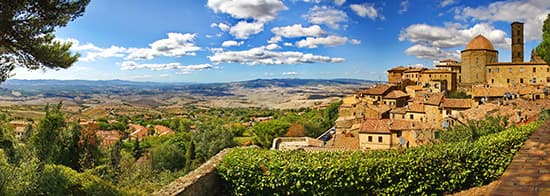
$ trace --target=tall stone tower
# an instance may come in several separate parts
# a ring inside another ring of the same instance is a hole
[[[459,82],[461,87],[470,88],[472,84],[479,83],[486,83],[486,73],[485,69],[487,64],[494,63],[498,62],[498,51],[494,49],[493,45],[488,39],[481,35],[478,35],[469,42],[465,49],[466,50],[461,51],[461,78],[459,78]]]
[[[519,22],[514,22],[511,24],[512,36],[511,48],[512,54],[511,53],[512,61],[513,62],[524,62],[524,38],[523,31],[524,33],[523,27],[523,23]]]

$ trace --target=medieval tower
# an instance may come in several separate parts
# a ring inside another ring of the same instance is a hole
[[[512,55],[511,53],[512,61],[513,62],[524,62],[524,43],[523,38],[524,40],[523,31],[523,23],[518,22],[514,22],[511,24],[512,36],[512,42],[511,47]]]

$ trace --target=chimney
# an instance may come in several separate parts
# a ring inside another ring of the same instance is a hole
[[[512,62],[524,62],[524,46],[523,23],[519,22],[513,22],[511,25],[512,36],[511,49],[512,53],[511,58],[512,56]]]

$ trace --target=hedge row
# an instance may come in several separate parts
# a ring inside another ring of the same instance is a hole
[[[486,184],[498,179],[528,136],[540,125],[536,122],[522,126],[510,128],[504,131],[484,136],[473,142],[468,141],[449,143],[431,144],[402,151],[397,150],[362,152],[319,152],[315,153],[300,151],[274,151],[258,149],[236,149],[226,155],[217,168],[217,173],[225,180],[225,185],[229,192],[235,195],[359,195],[376,195],[383,194],[414,195],[430,193],[440,194],[454,192]]]

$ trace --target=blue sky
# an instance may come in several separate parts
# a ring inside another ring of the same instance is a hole
[[[81,54],[79,61],[69,68],[60,70],[31,71],[16,69],[14,79],[70,79],[103,80],[117,79],[141,81],[174,82],[216,82],[239,81],[260,78],[350,78],[376,80],[386,80],[386,69],[400,65],[410,65],[432,67],[434,61],[450,58],[459,60],[459,53],[471,38],[479,34],[486,36],[499,51],[499,61],[510,61],[510,22],[515,21],[525,22],[526,57],[530,55],[530,50],[540,42],[542,22],[550,11],[550,0],[490,1],[443,0],[439,1],[417,0],[365,1],[343,0],[178,0],[146,1],[136,0],[92,0],[83,16],[56,31],[58,40],[73,42],[72,51]]]

